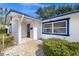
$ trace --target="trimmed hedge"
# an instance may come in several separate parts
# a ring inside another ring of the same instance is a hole
[[[44,40],[43,45],[44,49],[43,50],[45,55],[50,56],[79,56],[79,42],[69,42],[65,40],[63,40],[56,38],[52,38]]]

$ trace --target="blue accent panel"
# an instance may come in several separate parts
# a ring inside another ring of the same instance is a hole
[[[33,30],[33,28],[29,28],[32,30]]]
[[[71,18],[63,18],[65,19],[54,20],[46,22],[43,22],[42,25],[42,34],[54,35],[66,36],[70,36],[69,31],[69,19]],[[67,34],[61,34],[49,33],[44,33],[43,30],[43,24],[54,22],[60,21],[64,21],[62,20],[67,20]]]
[[[12,33],[12,24],[9,24],[9,33]]]

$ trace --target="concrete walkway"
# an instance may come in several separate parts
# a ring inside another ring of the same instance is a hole
[[[44,55],[43,51],[42,40],[30,40],[28,41],[27,41],[23,43],[16,46],[10,47],[6,49],[3,51],[5,57],[6,56],[43,56]]]

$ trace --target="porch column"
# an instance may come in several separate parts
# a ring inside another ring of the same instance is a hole
[[[22,43],[21,42],[21,21],[19,19],[18,24],[18,44]]]
[[[21,32],[21,24],[24,17],[24,15],[22,15],[22,17],[18,19],[18,44],[22,43],[21,38],[22,40],[21,35],[22,35]]]

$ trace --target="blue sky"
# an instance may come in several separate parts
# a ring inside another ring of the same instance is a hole
[[[71,3],[73,4],[69,3],[70,4],[65,3],[0,3],[0,7],[13,9],[14,10],[24,13],[33,17],[36,17],[38,15],[35,13],[36,11],[39,7],[43,7],[53,5],[51,6],[55,5],[56,7],[61,6],[65,5],[63,6],[70,5],[74,5],[76,3]]]

